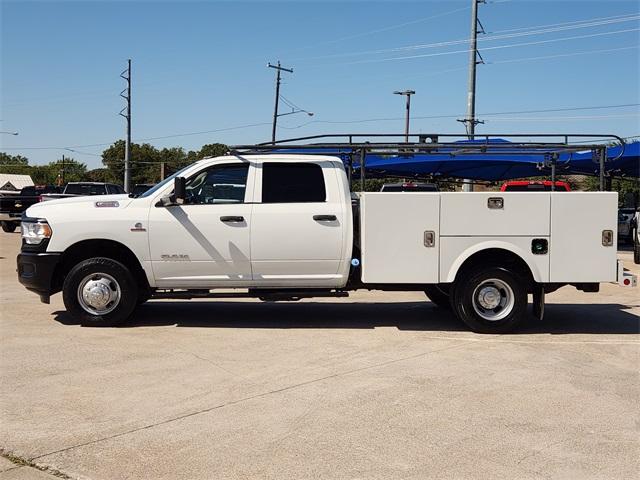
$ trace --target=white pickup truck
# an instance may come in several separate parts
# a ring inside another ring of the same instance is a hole
[[[635,286],[636,278],[625,272],[616,254],[617,222],[617,193],[601,192],[469,192],[365,193],[353,196],[342,160],[334,156],[272,153],[252,155],[232,155],[202,160],[186,168],[136,198],[119,195],[56,200],[29,207],[22,220],[23,247],[17,261],[19,280],[48,304],[50,295],[62,291],[66,310],[85,325],[115,325],[128,320],[140,303],[153,298],[235,297],[246,296],[269,300],[296,300],[304,297],[343,296],[356,289],[423,291],[437,304],[450,309],[475,332],[500,333],[510,331],[528,316],[528,294],[533,294],[535,316],[542,317],[545,294],[569,283],[584,292],[597,292],[601,281]]]

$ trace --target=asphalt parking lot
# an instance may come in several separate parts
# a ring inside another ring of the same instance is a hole
[[[529,323],[520,333],[501,336],[468,333],[449,313],[433,306],[419,293],[358,292],[350,298],[267,304],[256,301],[157,301],[142,306],[131,325],[116,329],[84,328],[76,325],[64,312],[59,294],[46,306],[19,285],[14,272],[20,237],[16,234],[0,234],[1,363],[0,480],[53,478],[52,473],[68,478],[110,479],[376,479],[475,478],[636,479],[640,466],[640,290],[604,285],[599,294],[586,294],[567,287],[549,296],[545,321]],[[628,252],[621,253],[627,264],[639,274]]]

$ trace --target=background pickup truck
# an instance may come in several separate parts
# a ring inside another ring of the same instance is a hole
[[[32,205],[41,201],[43,194],[59,193],[61,189],[55,186],[29,186],[23,188],[18,194],[2,196],[0,198],[0,220],[3,232],[12,232],[16,229],[20,222],[20,217],[25,210]]]
[[[533,295],[535,317],[542,318],[545,294],[568,284],[587,292],[597,292],[601,281],[633,286],[637,278],[624,272],[616,253],[617,192],[471,192],[361,193],[353,202],[343,160],[333,156],[271,153],[210,158],[191,165],[136,198],[116,194],[95,199],[87,197],[40,203],[28,209],[23,220],[23,247],[18,259],[18,280],[48,303],[50,295],[62,291],[66,309],[81,323],[89,325],[114,325],[126,321],[140,304],[151,298],[186,298],[254,297],[266,300],[296,300],[306,297],[346,296],[356,289],[423,291],[437,304],[450,309],[475,332],[502,333],[513,329],[528,316],[528,293]]]
[[[69,182],[65,187],[62,193],[50,194],[42,195],[42,200],[45,201],[56,199],[80,196],[105,195],[114,194],[124,194],[125,192],[121,186],[109,183],[91,182]]]

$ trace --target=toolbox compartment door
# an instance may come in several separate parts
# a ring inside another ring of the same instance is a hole
[[[412,193],[400,192],[398,193],[366,193],[362,195],[360,204],[362,263],[362,282],[367,283],[394,284],[400,283],[413,284],[438,283],[439,274],[439,227],[440,193]],[[432,232],[428,235],[433,237],[433,245],[425,246],[425,232]]]
[[[441,193],[441,236],[472,236],[493,237],[516,236],[548,236],[550,228],[549,216],[550,212],[550,193],[542,192],[453,192],[449,193]],[[496,208],[501,200],[503,208]]]
[[[617,264],[617,220],[618,194],[614,192],[573,192],[569,193],[552,193],[551,201],[550,282],[571,283],[613,282],[617,280],[616,272]],[[602,246],[602,235],[604,230],[611,230],[613,234],[613,246]]]

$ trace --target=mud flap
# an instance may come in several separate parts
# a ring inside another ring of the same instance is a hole
[[[544,319],[545,303],[545,292],[543,284],[535,284],[533,292],[533,313],[536,319],[540,321]]]

